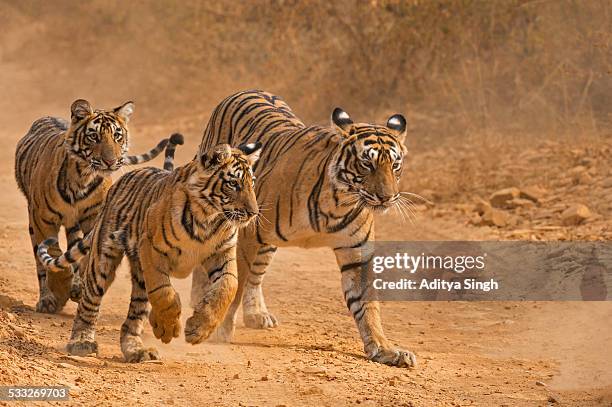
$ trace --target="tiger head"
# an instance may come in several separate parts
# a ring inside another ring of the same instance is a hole
[[[71,125],[65,136],[65,142],[73,155],[86,162],[93,172],[109,173],[118,169],[123,165],[128,149],[128,133],[127,124],[134,109],[134,102],[128,102],[110,111],[93,110],[89,102],[79,98],[71,105]]]
[[[233,148],[226,144],[221,144],[214,147],[200,155],[197,172],[190,180],[190,193],[193,199],[209,212],[222,215],[229,221],[239,226],[246,225],[260,213],[254,189],[255,178],[253,174],[252,167],[258,159],[261,151],[261,143],[252,143]]]
[[[406,119],[400,114],[396,114],[390,117],[385,126],[361,123],[354,123],[346,112],[337,107],[332,114],[332,126],[343,138],[330,168],[331,178],[337,189],[349,195],[344,201],[348,204],[362,204],[374,210],[385,211],[397,203],[400,199],[399,183],[403,165],[403,159],[406,153],[404,142],[406,131]]]

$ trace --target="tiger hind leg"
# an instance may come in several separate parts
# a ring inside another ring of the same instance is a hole
[[[30,212],[29,216],[30,220],[29,232],[32,244],[35,260],[37,275],[39,286],[39,298],[36,305],[36,311],[43,313],[56,313],[60,311],[68,300],[68,295],[66,290],[61,290],[53,286],[66,279],[58,277],[64,277],[68,273],[70,278],[72,278],[70,271],[57,273],[48,273],[36,254],[39,243],[49,237],[56,237],[59,231],[59,227],[43,220],[38,217],[34,213]],[[57,243],[49,248],[49,253],[53,256],[58,256],[62,253]],[[63,276],[57,276],[53,279],[49,278],[54,274],[60,274]],[[66,291],[65,295],[61,294]]]
[[[250,328],[262,329],[278,327],[278,321],[276,317],[268,311],[264,298],[262,288],[263,278],[267,268],[272,261],[277,249],[275,246],[265,245],[259,248],[253,261],[248,268],[248,276],[245,283],[243,298],[243,318],[245,325]]]
[[[130,363],[147,361],[160,359],[157,349],[153,347],[145,347],[142,340],[143,324],[149,313],[149,304],[147,295],[145,282],[143,278],[140,265],[137,258],[130,258],[130,262],[132,289],[130,303],[127,317],[122,325],[120,338],[121,348],[125,360]]]
[[[110,286],[115,276],[116,270],[120,263],[123,256],[121,251],[117,248],[112,246],[108,246],[103,249],[102,256],[94,258],[90,257],[87,264],[83,263],[81,265],[85,268],[82,273],[83,279],[82,294],[73,324],[71,337],[67,346],[67,352],[73,355],[84,356],[93,353],[98,353],[98,346],[95,340],[95,328],[103,296]]]

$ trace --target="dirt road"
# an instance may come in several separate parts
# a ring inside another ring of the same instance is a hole
[[[411,370],[382,366],[365,360],[357,330],[342,300],[339,275],[332,254],[325,250],[280,249],[264,284],[269,307],[282,323],[274,330],[251,330],[239,323],[233,345],[208,344],[189,346],[182,337],[165,346],[156,340],[146,325],[145,344],[159,347],[163,363],[127,364],[122,361],[118,340],[120,326],[128,309],[129,277],[124,264],[103,303],[98,329],[99,358],[68,359],[63,348],[67,342],[76,306],[72,302],[58,315],[37,314],[33,310],[37,297],[37,284],[27,229],[26,202],[18,192],[12,174],[12,149],[21,133],[0,134],[5,148],[0,158],[0,384],[71,386],[71,404],[213,405],[284,406],[314,405],[501,406],[544,406],[550,404],[574,406],[612,405],[612,378],[609,345],[612,338],[608,329],[612,308],[609,303],[386,303],[382,305],[384,326],[391,341],[416,353],[420,366]],[[392,214],[377,220],[377,239],[477,239],[496,238],[491,232],[467,227],[462,219],[438,219],[425,210],[414,223],[399,224]],[[192,156],[198,143],[195,132],[178,156],[183,162]],[[189,280],[175,281],[184,303],[188,305]],[[132,151],[148,146],[141,126]],[[150,132],[159,133],[160,127],[149,127]],[[184,318],[192,311],[185,305]]]

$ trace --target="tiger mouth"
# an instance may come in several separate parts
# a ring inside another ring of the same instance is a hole
[[[254,219],[255,219],[256,215],[247,213],[243,211],[237,210],[224,210],[223,213],[224,217],[229,221],[239,224],[245,225],[249,223]]]
[[[103,165],[102,163],[95,161],[90,161],[89,166],[95,171],[101,173],[108,174],[114,172],[118,170],[122,167],[123,162],[116,163],[110,166],[106,165]]]

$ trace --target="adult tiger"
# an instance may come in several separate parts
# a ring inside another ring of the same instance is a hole
[[[276,327],[278,320],[268,311],[263,297],[261,284],[266,270],[279,246],[332,247],[340,269],[345,301],[356,322],[364,344],[365,352],[371,360],[405,368],[417,362],[413,353],[393,347],[386,338],[381,325],[379,303],[367,299],[367,285],[362,283],[362,277],[366,277],[371,255],[368,251],[374,238],[373,212],[385,210],[399,202],[401,198],[398,188],[405,148],[406,119],[398,114],[391,116],[385,126],[353,123],[348,114],[337,107],[332,114],[332,127],[305,126],[279,97],[262,91],[245,91],[230,96],[215,109],[205,130],[200,152],[220,142],[234,144],[259,142],[263,144],[261,158],[255,167],[257,200],[270,222],[241,230],[238,251],[239,286],[237,295],[217,333],[218,339],[229,341],[233,335],[236,312],[242,298],[244,323],[249,327],[260,328]],[[196,270],[193,275],[192,296],[198,297],[207,284],[205,270]]]
[[[188,342],[196,343],[206,339],[222,320],[237,290],[237,277],[235,249],[239,228],[249,223],[259,212],[253,185],[252,166],[259,154],[260,144],[246,145],[234,150],[227,144],[214,147],[198,156],[189,163],[170,172],[155,168],[146,168],[133,171],[121,177],[110,189],[105,204],[92,232],[59,259],[47,254],[47,246],[55,240],[42,242],[38,250],[39,259],[53,268],[69,266],[89,252],[88,257],[82,261],[84,285],[83,293],[73,325],[68,351],[72,354],[82,355],[97,352],[98,348],[95,339],[95,325],[103,296],[114,279],[116,270],[124,255],[128,257],[132,279],[132,294],[127,318],[121,328],[121,348],[127,362],[137,362],[160,358],[155,348],[145,348],[142,342],[143,322],[148,313],[148,302],[152,307],[149,319],[156,337],[167,343],[179,335],[181,307],[179,296],[172,287],[170,277],[184,278],[190,275],[194,267],[203,264],[207,267],[212,283],[199,299],[193,315],[186,322],[185,337]]]
[[[39,298],[36,308],[38,312],[54,313],[59,311],[71,296],[75,301],[79,294],[78,278],[73,279],[73,273],[68,270],[49,274],[38,260],[36,253],[38,244],[51,235],[57,237],[60,227],[64,225],[68,246],[90,231],[112,181],[110,175],[125,164],[138,164],[155,158],[167,145],[168,139],[162,140],[154,149],[143,155],[127,156],[129,137],[127,125],[135,105],[130,101],[110,111],[93,110],[88,101],[80,99],[72,103],[70,124],[60,118],[46,117],[36,120],[28,132],[17,144],[15,160],[15,177],[19,188],[28,201],[29,232],[34,252],[39,285]],[[53,254],[61,253],[57,245],[51,248]]]

